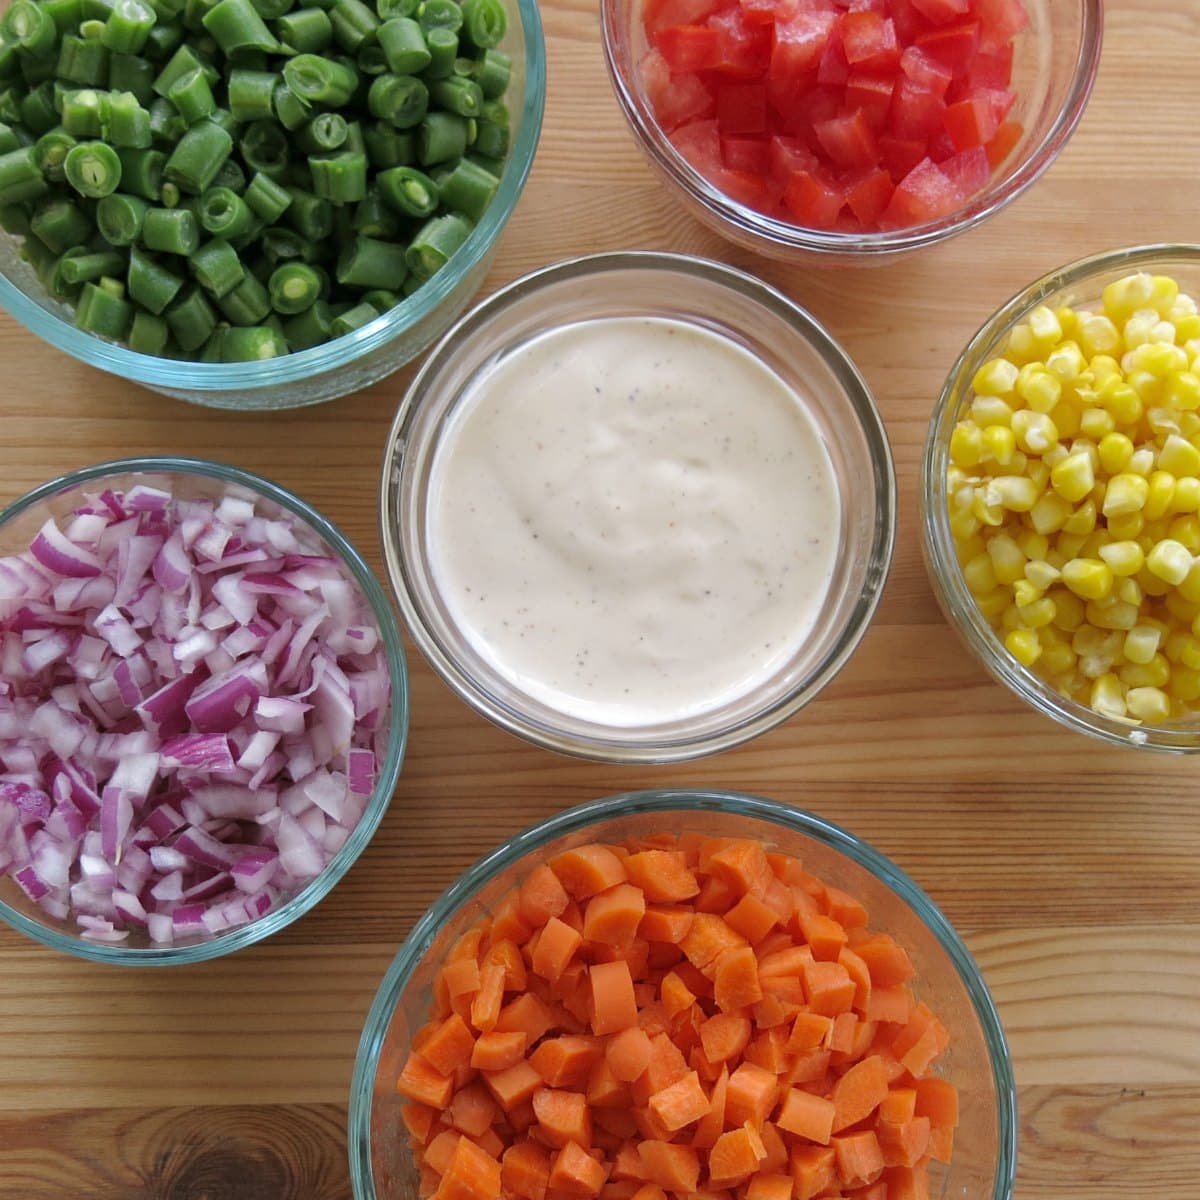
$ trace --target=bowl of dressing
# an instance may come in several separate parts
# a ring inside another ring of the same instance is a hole
[[[556,751],[604,761],[670,763],[738,745],[779,724],[813,699],[848,659],[875,613],[895,541],[895,483],[888,440],[871,393],[851,359],[815,319],[777,290],[733,267],[684,255],[630,251],[571,259],[524,276],[472,310],[438,343],[409,387],[391,428],[381,483],[381,530],[390,580],[416,645],[459,697],[506,730]]]

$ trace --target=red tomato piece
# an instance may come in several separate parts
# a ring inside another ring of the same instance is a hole
[[[901,55],[900,66],[903,74],[916,85],[939,96],[944,96],[953,78],[953,74],[949,67],[915,45],[908,45]]]
[[[768,140],[764,137],[728,136],[721,135],[720,140],[721,158],[724,166],[729,170],[746,172],[766,176],[770,170],[770,152]]]
[[[955,184],[927,157],[917,164],[897,186],[887,208],[880,218],[880,225],[884,228],[904,227],[929,221],[948,215],[960,206],[964,198]]]
[[[980,23],[977,19],[936,28],[918,36],[914,44],[946,66],[956,75],[965,73],[979,50],[980,40]]]
[[[912,0],[913,6],[929,20],[935,24],[944,24],[967,12],[969,5],[969,0]]]
[[[1006,89],[1011,85],[1014,54],[1013,43],[1009,43],[1001,49],[989,52],[981,51],[970,64],[965,76],[968,86]]]
[[[803,139],[780,135],[770,137],[768,157],[770,176],[783,185],[798,171],[814,172],[819,166],[819,160]]]
[[[983,146],[993,138],[999,126],[1000,121],[987,97],[977,96],[948,105],[945,111],[944,124],[956,151],[960,152]]]
[[[642,11],[642,22],[648,37],[652,39],[656,32],[671,26],[700,24],[721,6],[723,0],[644,0]]]
[[[1013,38],[1027,29],[1030,23],[1029,15],[1021,0],[973,0],[973,10],[981,25],[981,49],[990,52],[1000,49],[1011,42]]]
[[[641,74],[647,98],[661,127],[668,134],[680,125],[711,114],[714,104],[713,95],[695,74],[686,72],[673,75],[661,53],[652,49],[644,55],[641,64]]]
[[[993,169],[997,168],[1005,160],[1020,141],[1024,134],[1024,128],[1019,122],[1011,121],[1005,121],[1000,126],[996,134],[988,144],[986,150],[989,162]]]
[[[881,167],[876,166],[864,169],[847,177],[843,182],[847,206],[865,229],[876,226],[881,215],[887,207],[895,190],[895,185],[889,173]]]
[[[982,190],[987,184],[991,176],[991,169],[986,150],[982,147],[975,147],[949,157],[938,164],[943,173],[955,184],[964,197],[969,197]]]
[[[817,82],[822,85],[844,85],[850,74],[850,68],[845,56],[842,44],[838,37],[830,37],[825,46],[817,71]]]
[[[864,112],[860,109],[850,114],[837,116],[814,124],[814,131],[818,142],[836,166],[858,168],[875,165],[879,160],[879,149],[875,136]]]
[[[946,106],[939,96],[919,87],[903,75],[896,84],[889,119],[890,132],[901,139],[926,140],[943,127]]]
[[[901,45],[909,45],[921,34],[933,28],[932,23],[917,9],[914,0],[892,0],[890,14],[895,26]]]
[[[765,134],[767,126],[767,96],[765,83],[730,83],[719,86],[716,95],[716,107],[718,127],[722,135]]]
[[[863,112],[871,128],[876,132],[882,131],[886,125],[894,92],[894,77],[855,70],[850,76],[845,87],[845,106],[848,111],[859,110]]]
[[[771,60],[771,34],[769,28],[748,23],[740,9],[735,7],[711,16],[707,25],[718,34],[718,60],[714,68],[724,76],[742,79],[760,79],[765,73]]]
[[[772,75],[785,79],[793,79],[818,68],[826,44],[838,23],[838,14],[823,10],[817,11],[801,10],[776,23],[774,34],[775,39],[769,68]]]
[[[739,7],[746,22],[753,25],[773,26],[779,15],[779,5],[778,0],[739,0]]]
[[[835,225],[844,204],[844,197],[840,188],[810,172],[800,171],[794,174],[784,189],[783,202],[793,219],[803,226],[814,228],[829,229]]]
[[[907,139],[885,134],[878,139],[881,163],[888,171],[894,181],[900,181],[925,157],[927,144],[923,139]]]
[[[657,31],[652,38],[653,45],[663,56],[672,72],[693,72],[713,69],[720,61],[719,32],[707,26],[691,25],[679,25]]]
[[[670,134],[670,140],[678,153],[699,173],[707,175],[722,167],[719,131],[715,119],[693,121]]]
[[[842,19],[840,31],[843,50],[848,64],[867,70],[882,71],[894,68],[900,58],[900,48],[893,22],[874,11],[848,12]]]

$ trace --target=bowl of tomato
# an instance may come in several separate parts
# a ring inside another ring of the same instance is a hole
[[[652,164],[699,220],[742,247],[782,260],[874,262],[930,245],[980,224],[1032,186],[1063,148],[1084,112],[1097,71],[1103,33],[1103,0],[874,0],[870,3],[818,0],[798,6],[788,0],[602,0],[605,57],[620,107]]]

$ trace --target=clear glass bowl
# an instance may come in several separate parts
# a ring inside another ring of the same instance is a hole
[[[254,363],[209,364],[144,355],[76,328],[71,308],[49,297],[33,269],[19,254],[20,239],[0,230],[0,305],[35,334],[81,361],[164,394],[205,406],[238,410],[288,409],[320,403],[366,388],[410,362],[438,338],[459,315],[482,284],[503,231],[524,188],[539,138],[546,90],[545,49],[537,0],[512,0],[508,30],[501,47],[514,58],[509,100],[512,119],[512,149],[496,195],[462,247],[425,286],[367,325],[328,343],[278,358]]]
[[[1183,291],[1200,300],[1200,245],[1153,245],[1115,250],[1084,259],[1042,277],[1003,305],[973,337],[952,369],[934,411],[924,449],[921,492],[924,553],[930,579],[942,610],[992,676],[1033,708],[1072,729],[1114,744],[1182,753],[1200,751],[1200,716],[1158,725],[1136,725],[1107,717],[1065,696],[1013,657],[981,612],[963,578],[950,528],[946,476],[949,460],[949,440],[955,424],[973,399],[972,380],[978,368],[1002,349],[1011,330],[1037,305],[1098,306],[1105,285],[1138,270],[1174,276]]]
[[[893,468],[885,431],[867,385],[845,352],[810,315],[762,281],[722,264],[680,255],[657,253],[615,253],[570,260],[528,275],[485,300],[452,329],[424,362],[397,413],[385,454],[380,501],[384,551],[393,588],[417,646],[457,694],[498,725],[533,742],[564,753],[610,761],[668,762],[707,754],[744,742],[785,720],[815,696],[845,663],[869,625],[885,581],[893,549],[895,512]],[[698,715],[652,725],[615,727],[560,712],[506,680],[473,646],[440,594],[430,555],[428,489],[434,454],[466,387],[476,374],[538,334],[576,321],[622,315],[672,317],[720,333],[751,352],[804,399],[830,458],[841,503],[840,536],[832,583],[810,639],[786,662],[747,693]]]
[[[813,874],[861,899],[871,915],[872,927],[893,935],[908,951],[917,970],[917,991],[937,1012],[951,1036],[939,1072],[959,1088],[962,1112],[951,1166],[931,1172],[931,1195],[966,1200],[1010,1200],[1016,1168],[1017,1108],[1009,1051],[993,1002],[970,952],[930,898],[895,864],[856,836],[811,814],[762,798],[725,791],[679,791],[627,793],[581,805],[520,833],[477,862],[441,895],[419,920],[386,973],[371,1008],[360,1041],[350,1097],[348,1142],[354,1200],[407,1200],[418,1195],[416,1171],[401,1118],[395,1079],[407,1056],[412,1035],[427,1020],[433,980],[450,946],[536,865],[570,847],[594,841],[615,841],[669,831],[756,838],[787,854],[799,856]]]
[[[84,939],[74,922],[56,920],[31,901],[11,878],[0,874],[0,920],[49,947],[86,959],[123,965],[163,966],[193,963],[218,957],[253,944],[288,926],[324,898],[346,873],[370,841],[390,803],[403,760],[408,726],[408,680],[402,640],[394,610],[374,573],[358,551],[331,522],[299,497],[261,476],[211,460],[164,456],[117,460],[83,468],[43,484],[0,511],[0,557],[25,550],[49,516],[61,517],[75,510],[85,493],[110,488],[125,490],[138,482],[170,489],[176,496],[215,499],[231,492],[258,499],[263,507],[294,518],[307,527],[342,564],[365,598],[379,630],[390,677],[391,705],[388,716],[386,751],[380,756],[375,787],[363,814],[345,843],[316,877],[261,918],[206,939],[182,939],[170,945],[155,945],[147,939],[108,943]]]
[[[640,17],[643,0],[601,0],[604,46],[609,72],[620,105],[645,155],[695,218],[739,246],[784,261],[847,265],[871,264],[936,243],[979,225],[1014,200],[1038,179],[1064,147],[1086,108],[1100,60],[1103,25],[1103,0],[1023,0],[1032,21],[1016,41],[1012,84],[1018,98],[1010,117],[1024,125],[1024,135],[986,187],[949,216],[906,228],[875,233],[824,231],[777,220],[732,200],[704,179],[677,151],[657,123],[640,82],[638,66],[647,44]]]

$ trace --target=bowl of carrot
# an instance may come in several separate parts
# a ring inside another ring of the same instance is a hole
[[[902,870],[856,836],[800,809],[731,791],[653,791],[612,796],[568,810],[520,833],[475,863],[419,920],[385,975],[362,1033],[351,1092],[348,1142],[355,1200],[434,1196],[439,1200],[590,1200],[807,1200],[814,1198],[1009,1200],[1016,1169],[1016,1098],[1007,1044],[989,992],[967,948],[937,907]]]

